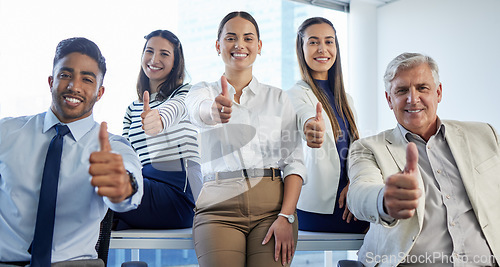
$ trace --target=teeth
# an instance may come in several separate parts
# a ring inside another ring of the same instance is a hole
[[[329,59],[327,58],[316,58],[316,60],[321,61],[326,61]]]
[[[67,101],[73,103],[78,103],[82,102],[78,99],[74,98],[67,98],[69,97],[65,98],[66,100]]]
[[[420,110],[408,110],[409,113],[416,113],[422,111]]]
[[[150,69],[155,70],[159,70],[162,68],[151,66],[149,66]]]
[[[234,52],[233,57],[245,57],[248,55],[246,54],[239,53],[235,53]]]

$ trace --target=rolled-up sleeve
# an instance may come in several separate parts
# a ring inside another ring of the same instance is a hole
[[[302,143],[299,131],[297,128],[297,120],[295,110],[286,93],[283,92],[281,101],[283,106],[282,127],[282,136],[281,147],[282,161],[279,162],[280,167],[283,172],[284,177],[293,174],[299,175],[303,180],[303,184],[305,184],[307,180],[306,174],[307,172],[304,162],[303,154]]]
[[[217,124],[214,122],[210,124],[211,118],[211,111],[210,109],[216,96],[214,95],[213,91],[208,83],[204,82],[200,82],[192,87],[188,93],[185,100],[186,106],[188,110],[190,121],[195,125],[199,127],[205,127]]]

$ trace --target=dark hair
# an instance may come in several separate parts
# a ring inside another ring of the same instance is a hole
[[[174,48],[174,63],[171,71],[166,80],[159,85],[158,92],[155,100],[162,101],[168,98],[175,90],[184,83],[185,73],[185,63],[182,46],[180,41],[175,34],[167,30],[155,30],[144,37],[146,40],[143,50],[143,54],[149,40],[153,37],[158,36],[167,40],[171,43]],[[143,101],[143,93],[148,90],[151,94],[151,90],[148,78],[141,66],[137,82],[137,92],[139,100]]]
[[[346,118],[350,126],[350,130],[349,134],[352,141],[359,139],[359,135],[352,111],[347,100],[343,80],[339,47],[335,29],[333,25],[328,19],[321,17],[314,17],[307,19],[299,26],[296,41],[296,53],[300,68],[302,78],[311,88],[315,95],[321,103],[329,118],[332,126],[335,139],[337,140],[341,134],[341,130],[332,107],[325,93],[321,90],[312,76],[312,70],[306,63],[303,50],[304,44],[304,37],[306,29],[312,25],[321,24],[327,24],[332,27],[335,33],[336,59],[333,65],[328,71],[329,90],[333,90],[334,99],[335,103],[338,108],[338,112],[341,118]]]
[[[221,21],[219,25],[217,37],[217,40],[220,40],[220,36],[221,36],[224,25],[231,19],[236,17],[240,17],[249,21],[253,24],[256,30],[257,36],[260,41],[260,35],[259,28],[255,19],[248,13],[244,11],[235,11],[226,15]]]
[[[93,59],[97,62],[99,70],[101,71],[102,75],[101,86],[106,72],[106,65],[105,58],[103,57],[99,48],[95,43],[85,38],[81,37],[73,37],[60,41],[56,48],[56,50],[53,62],[53,67],[64,57],[71,53],[76,52],[86,55]]]

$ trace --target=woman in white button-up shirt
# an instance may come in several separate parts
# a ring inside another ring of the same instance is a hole
[[[294,110],[286,94],[280,89],[259,83],[252,73],[252,66],[262,47],[257,24],[251,15],[245,12],[231,12],[220,23],[216,48],[225,64],[225,71],[220,80],[212,83],[203,82],[193,86],[186,99],[191,121],[201,129],[200,136],[204,184],[197,203],[193,229],[195,248],[200,266],[275,266],[288,265],[293,255],[297,238],[298,224],[294,219],[296,206],[305,175],[300,137],[296,128],[296,120]]]

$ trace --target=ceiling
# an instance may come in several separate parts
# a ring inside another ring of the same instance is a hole
[[[294,1],[309,4],[322,7],[343,11],[348,11],[351,0],[291,0]],[[366,2],[370,2],[378,6],[382,6],[391,2],[394,2],[398,0],[362,0]]]

